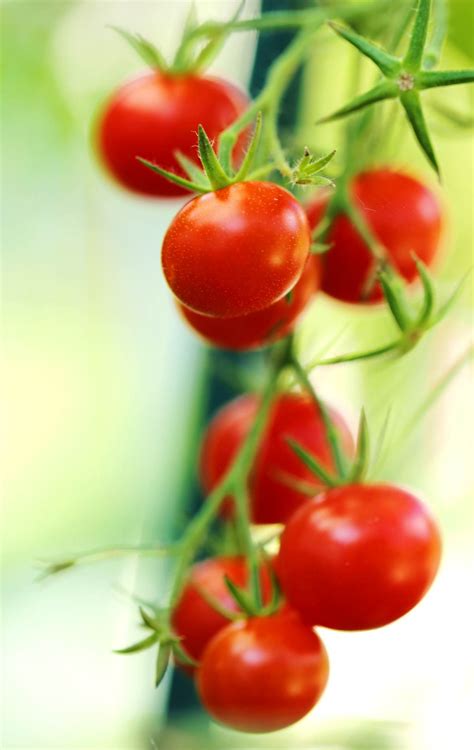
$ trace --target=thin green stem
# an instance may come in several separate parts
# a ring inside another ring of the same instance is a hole
[[[263,116],[263,128],[262,141],[269,144],[269,150],[285,173],[289,169],[280,144],[277,132],[277,117],[280,102],[287,87],[298,69],[314,38],[314,33],[322,24],[324,17],[320,12],[317,16],[313,13],[311,27],[299,33],[285,51],[275,62],[270,69],[265,86],[261,92],[242,115],[220,135],[219,156],[225,170],[229,170],[231,165],[231,153],[236,140],[241,131],[253,121],[260,111]]]
[[[63,571],[79,565],[93,563],[113,558],[136,554],[141,556],[156,557],[163,557],[169,555],[175,554],[179,551],[177,545],[162,546],[144,544],[142,545],[120,545],[112,547],[99,548],[81,553],[55,562],[38,560],[38,563],[43,569],[39,576],[40,579]]]
[[[364,352],[356,352],[351,354],[341,355],[329,358],[314,360],[306,365],[305,368],[306,373],[310,373],[317,367],[334,365],[343,363],[354,362],[374,358],[388,354],[392,352],[396,352],[400,347],[400,340],[398,339],[378,348]]]
[[[285,366],[284,361],[281,366],[277,366],[271,375],[261,401],[259,409],[252,427],[235,460],[226,475],[216,488],[208,497],[198,513],[192,520],[182,538],[179,545],[181,552],[175,573],[174,580],[170,596],[171,610],[178,600],[185,582],[187,571],[201,545],[209,525],[216,515],[222,502],[226,496],[238,494],[244,477],[246,478],[258,447],[261,435],[264,429],[281,368]]]
[[[327,409],[323,402],[318,397],[313,387],[306,370],[301,364],[297,358],[293,356],[291,364],[296,377],[304,391],[308,393],[313,400],[322,417],[334,462],[339,478],[345,478],[347,470],[347,459],[343,452],[338,434]]]

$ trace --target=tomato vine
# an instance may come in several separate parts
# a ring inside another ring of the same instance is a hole
[[[320,625],[348,630],[380,627],[403,615],[420,601],[435,576],[440,556],[439,532],[426,507],[401,488],[370,483],[371,450],[368,421],[362,409],[355,447],[343,419],[322,401],[309,378],[314,368],[405,355],[449,313],[463,282],[441,302],[428,267],[439,245],[441,210],[430,188],[398,170],[372,169],[366,138],[381,130],[368,107],[388,99],[399,99],[422,151],[439,174],[439,169],[419,96],[426,89],[473,82],[474,71],[435,71],[447,26],[442,0],[434,3],[434,29],[429,39],[430,0],[419,0],[403,58],[396,55],[411,21],[411,12],[402,12],[395,27],[384,29],[390,53],[360,33],[372,15],[384,13],[390,3],[376,0],[358,9],[338,2],[307,10],[271,13],[251,19],[240,18],[242,8],[228,21],[199,23],[191,11],[173,62],[168,63],[158,49],[143,37],[118,30],[153,70],[134,83],[145,96],[147,113],[134,111],[129,88],[119,90],[107,106],[100,125],[101,157],[118,181],[130,191],[162,197],[189,194],[189,200],[175,216],[163,241],[162,264],[166,279],[188,324],[210,343],[239,350],[269,346],[268,371],[263,392],[245,406],[232,402],[224,420],[210,429],[221,452],[209,452],[213,478],[208,495],[178,541],[166,546],[118,546],[46,564],[43,575],[57,574],[79,564],[130,553],[170,557],[174,562],[170,592],[163,607],[140,601],[140,616],[148,636],[118,652],[129,653],[157,647],[155,683],[160,683],[171,659],[195,676],[203,703],[214,717],[239,729],[268,732],[298,720],[319,700],[329,670],[325,648],[311,628]],[[382,76],[373,87],[319,122],[329,122],[365,110],[346,128],[342,163],[335,167],[335,153],[287,152],[279,134],[278,119],[283,96],[315,44],[326,21],[338,35],[375,64]],[[359,305],[384,301],[397,335],[371,349],[305,361],[296,348],[294,332],[298,315],[318,288],[328,295]],[[231,33],[249,30],[264,32],[283,28],[296,30],[293,40],[270,68],[265,86],[251,103],[225,81],[207,78],[204,71]],[[410,236],[400,227],[397,242],[387,240],[378,193],[393,207],[398,193],[410,204],[415,228]],[[214,556],[203,572],[195,564],[216,522],[235,532],[235,557]],[[405,434],[425,413],[448,382],[473,353],[470,348],[440,382],[405,426]],[[188,606],[199,612],[199,653],[186,647],[193,639],[187,631]],[[174,97],[181,122],[166,119],[157,105],[156,94]],[[295,186],[323,187],[315,205],[301,206]],[[258,690],[271,679],[273,707],[244,689],[251,679]],[[246,666],[245,647],[250,637],[268,668]],[[349,292],[335,289],[327,280],[332,261],[340,278],[349,270]],[[284,527],[258,542],[251,525],[272,522]],[[271,514],[258,506],[272,503],[272,482],[282,489]],[[306,686],[290,699],[282,679]],[[275,651],[283,654],[284,677],[277,676]],[[417,278],[421,291],[414,298],[407,286]],[[404,571],[404,585],[392,585],[400,566]],[[411,239],[425,232],[431,236],[418,245]],[[416,519],[418,534],[410,533],[408,518]],[[275,558],[272,546],[281,534],[281,546]],[[217,665],[228,664],[224,679]],[[197,145],[189,140],[197,130]]]

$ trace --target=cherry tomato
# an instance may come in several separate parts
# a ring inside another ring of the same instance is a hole
[[[148,72],[126,83],[117,90],[106,104],[99,118],[96,135],[99,154],[105,166],[121,185],[135,192],[151,196],[168,197],[184,195],[187,191],[159,176],[137,161],[136,157],[140,156],[171,172],[185,176],[175,157],[175,152],[179,151],[195,162],[199,163],[197,148],[197,127],[202,124],[210,139],[214,139],[244,111],[249,101],[245,94],[229,83],[221,79],[187,75],[178,76],[156,72]],[[234,157],[238,162],[242,156],[249,136],[244,132],[236,145]]]
[[[250,181],[235,184],[221,190],[196,197],[185,205],[173,220],[164,240],[162,252],[163,270],[170,288],[181,303],[198,313],[220,317],[234,317],[246,315],[269,306],[289,292],[301,276],[310,246],[309,225],[303,209],[296,199],[286,190],[272,183]]]
[[[296,613],[287,610],[271,617],[255,618],[230,624],[211,640],[204,653],[196,678],[198,692],[203,705],[214,719],[235,729],[248,732],[270,732],[289,726],[303,717],[314,707],[324,690],[328,677],[329,667],[327,655],[323,644],[316,633],[302,623]]]
[[[182,638],[182,645],[193,659],[199,660],[207,644],[219,630],[229,624],[229,620],[212,608],[199,591],[202,591],[226,609],[235,612],[239,611],[238,606],[228,590],[224,579],[225,575],[240,588],[248,585],[248,570],[245,557],[217,557],[208,559],[193,566],[181,596],[172,614],[172,623],[174,631]],[[261,580],[263,602],[269,602],[271,597],[271,579],[267,567],[261,566]],[[193,669],[186,668],[189,673]]]
[[[289,436],[297,441],[329,470],[334,467],[323,421],[319,411],[310,397],[299,393],[282,393],[275,399],[261,443],[250,475],[249,488],[253,523],[286,523],[297,508],[309,501],[309,496],[294,484],[303,483],[315,493],[322,488],[320,483],[288,445],[286,441]],[[232,401],[221,409],[210,423],[203,440],[200,462],[200,473],[203,486],[207,494],[218,483],[230,465],[252,425],[259,403],[259,398],[252,394],[247,394]],[[329,409],[347,454],[352,456],[354,448],[351,435],[345,422],[336,411]],[[225,507],[226,515],[233,511],[229,501]]]
[[[413,252],[427,265],[431,264],[440,245],[442,225],[442,211],[437,197],[427,186],[410,176],[387,168],[364,172],[355,177],[350,187],[352,198],[361,211],[373,233],[387,251],[389,261],[409,283],[417,277],[417,269],[412,256]],[[369,294],[365,292],[367,283],[374,268],[374,260],[367,246],[345,214],[340,214],[334,219],[326,239],[332,246],[322,257],[322,288],[328,295],[347,302],[373,302],[381,300],[383,296],[380,284],[376,282]],[[316,227],[324,214],[328,199],[324,193],[306,208],[311,227]]]
[[[302,275],[290,293],[267,308],[244,316],[232,318],[217,318],[198,314],[178,303],[178,309],[191,327],[207,341],[218,347],[234,350],[244,350],[263,347],[280,339],[289,334],[293,329],[299,316],[319,287],[319,271],[320,265],[319,258],[312,256],[308,256]]]
[[[328,491],[303,507],[291,518],[283,533],[276,568],[283,591],[290,605],[299,611],[307,623],[343,630],[360,630],[380,627],[397,619],[409,611],[421,600],[435,577],[440,560],[441,544],[438,529],[427,508],[410,493],[391,485],[350,485]]]

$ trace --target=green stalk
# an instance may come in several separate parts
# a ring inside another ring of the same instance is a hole
[[[186,579],[187,572],[202,542],[208,527],[217,514],[220,506],[225,497],[231,495],[238,497],[242,484],[246,479],[258,448],[260,439],[264,429],[269,411],[276,388],[279,374],[286,364],[284,360],[272,373],[265,390],[253,425],[235,460],[227,473],[218,486],[208,497],[198,513],[190,523],[179,544],[181,554],[176,569],[170,597],[170,609],[174,606],[179,598]]]

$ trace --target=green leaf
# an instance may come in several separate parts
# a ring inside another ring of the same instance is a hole
[[[114,650],[114,653],[119,654],[125,654],[136,653],[147,649],[155,645],[158,639],[158,636],[156,632],[153,633],[144,639],[128,647],[122,649],[118,649]]]
[[[318,490],[318,487],[299,479],[291,474],[277,469],[269,471],[269,475],[276,481],[295,491],[308,497],[314,497]]]
[[[143,621],[147,627],[155,631],[160,628],[161,623],[158,618],[153,617],[147,613],[145,609],[140,605],[139,611]]]
[[[234,178],[236,182],[244,180],[247,175],[255,157],[260,140],[262,128],[262,114],[260,111],[257,115],[254,130],[244,158],[240,167]]]
[[[369,433],[367,419],[364,411],[362,409],[359,423],[357,444],[356,451],[356,456],[350,476],[350,481],[354,482],[358,482],[362,480],[367,470],[369,462]]]
[[[240,615],[239,614],[220,604],[219,600],[215,597],[210,594],[205,588],[194,583],[193,587],[207,604],[214,610],[230,621],[234,620],[239,619]]]
[[[378,277],[382,287],[386,300],[394,319],[400,330],[404,333],[412,328],[413,323],[408,306],[405,294],[405,287],[400,277],[392,270],[388,268],[379,272]]]
[[[323,243],[313,242],[310,247],[310,253],[314,255],[319,255],[324,254],[330,250],[334,243]]]
[[[416,265],[423,287],[424,293],[422,307],[416,325],[422,327],[426,324],[428,324],[431,317],[435,302],[435,293],[433,283],[427,268],[423,262],[416,256],[414,258]]]
[[[165,675],[167,670],[171,654],[172,649],[172,645],[169,643],[165,643],[159,645],[156,663],[155,674],[155,686],[158,687]]]
[[[446,0],[434,0],[433,7],[433,31],[428,45],[427,45],[423,59],[423,67],[427,70],[433,68],[438,64],[446,34],[448,23],[448,13]]]
[[[205,175],[200,167],[193,161],[180,152],[175,150],[174,155],[176,159],[191,181],[192,182],[197,185],[201,185],[203,189],[208,190],[210,189],[210,185]]]
[[[401,92],[400,100],[417,139],[423,151],[439,177],[440,172],[422,109],[418,91],[413,90]]]
[[[43,568],[37,576],[35,581],[41,581],[50,576],[62,572],[71,568],[76,565],[76,560],[64,560],[53,563],[48,563],[41,561],[38,562],[38,565],[44,566]]]
[[[246,613],[251,615],[256,614],[249,593],[245,591],[240,588],[225,574],[224,579],[225,583],[230,593],[242,611]]]
[[[204,169],[212,188],[216,190],[226,187],[230,184],[229,178],[224,171],[218,159],[211,143],[201,123],[198,127],[198,149],[200,158]]]
[[[119,27],[114,26],[110,26],[109,27],[117,33],[128,42],[139,55],[147,65],[163,72],[167,70],[168,68],[166,61],[162,54],[154,45],[139,34],[133,34]]]
[[[351,102],[330,115],[319,120],[316,124],[322,124],[339,119],[363,109],[368,106],[377,102],[398,97],[399,91],[397,84],[393,81],[385,81],[378,84],[367,92],[353,99]]]
[[[160,167],[141,157],[137,156],[137,160],[145,166],[169,181],[192,192],[203,193],[208,192],[202,185],[181,177]]]
[[[334,487],[338,485],[337,479],[330,474],[315,457],[310,454],[302,445],[290,437],[286,437],[285,441],[293,451],[302,461],[308,469],[326,485],[329,487]]]
[[[394,76],[400,69],[400,62],[398,58],[388,53],[378,46],[370,42],[365,38],[354,32],[350,29],[333,22],[328,22],[330,27],[339,35],[359,50],[364,55],[370,59],[380,69],[382,73],[388,77]]]
[[[466,69],[468,70],[442,71],[421,71],[417,77],[417,82],[422,89],[426,89],[456,85],[470,83],[474,82],[474,70]]]
[[[334,187],[333,181],[328,178],[318,174],[332,159],[336,152],[335,150],[320,158],[314,158],[307,148],[303,156],[296,164],[292,171],[291,181],[295,184],[304,185],[330,185]]]
[[[205,45],[198,55],[193,65],[193,72],[199,72],[207,68],[217,56],[224,45],[232,29],[232,25],[239,19],[245,5],[245,0],[242,0],[236,11],[229,21],[223,25],[221,31]]]
[[[420,69],[425,47],[428,30],[428,26],[430,14],[431,0],[419,0],[413,28],[408,50],[403,61],[403,67],[410,71],[414,72]]]
[[[189,655],[181,645],[178,640],[172,643],[172,649],[174,653],[180,662],[188,666],[195,667],[199,667],[199,662]]]
[[[438,324],[446,315],[455,303],[473,269],[470,269],[462,278],[456,286],[454,290],[448,298],[439,308],[435,314],[434,314],[429,322],[429,327],[431,328]]]

